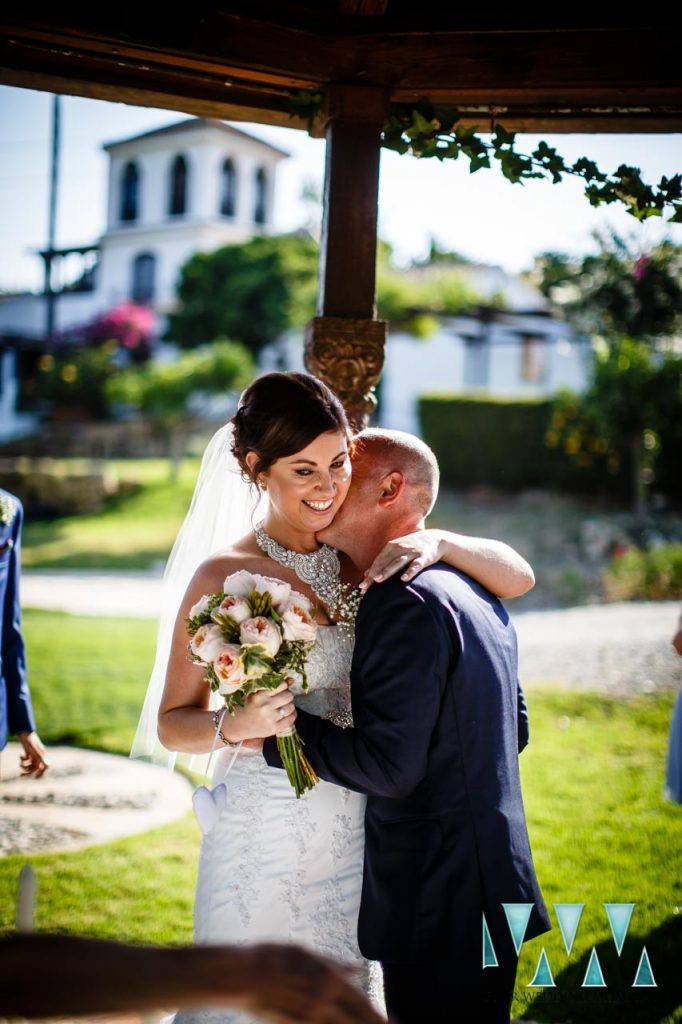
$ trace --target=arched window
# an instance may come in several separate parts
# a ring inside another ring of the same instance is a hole
[[[138,215],[139,185],[139,174],[137,166],[134,162],[130,161],[125,164],[122,175],[121,189],[120,196],[121,200],[120,207],[120,222],[131,222],[136,220]]]
[[[184,156],[178,154],[175,158],[171,167],[171,171],[169,205],[169,215],[174,216],[185,214],[187,211],[187,191],[188,171],[187,162]]]
[[[235,165],[231,158],[227,158],[222,165],[221,178],[221,195],[220,214],[227,216],[234,217],[236,210],[236,198],[237,178]]]
[[[152,253],[142,253],[135,257],[132,267],[132,281],[131,296],[133,301],[139,303],[145,303],[153,301],[155,294],[156,258]]]
[[[266,188],[267,184],[265,171],[262,167],[256,171],[255,178],[254,222],[257,224],[264,224],[266,220]]]

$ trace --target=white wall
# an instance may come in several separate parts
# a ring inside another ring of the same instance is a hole
[[[575,340],[565,324],[545,318],[518,320],[521,326],[543,331],[548,340],[542,344],[540,353],[545,373],[535,382],[525,381],[522,376],[522,346],[517,336],[501,325],[494,325],[490,332],[491,344],[486,350],[487,378],[484,386],[475,389],[469,386],[466,369],[468,356],[466,344],[453,325],[473,336],[480,330],[480,325],[461,316],[444,323],[438,331],[423,340],[402,332],[389,332],[381,389],[381,425],[418,434],[418,399],[425,393],[457,394],[470,393],[493,397],[546,397],[564,386],[580,392],[586,386],[589,374],[589,351]],[[290,331],[277,346],[269,346],[262,354],[259,365],[263,372],[280,368],[279,355],[284,353],[285,369],[296,370],[303,369],[303,340],[301,332]]]

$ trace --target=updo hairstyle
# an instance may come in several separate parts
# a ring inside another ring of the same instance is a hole
[[[312,375],[300,372],[272,372],[255,379],[242,394],[239,407],[232,419],[234,429],[232,450],[246,480],[255,483],[260,474],[267,471],[276,460],[300,452],[321,434],[330,431],[340,431],[351,443],[352,435],[345,411],[340,401],[324,383]],[[246,462],[246,453],[254,451],[259,458],[251,472]]]

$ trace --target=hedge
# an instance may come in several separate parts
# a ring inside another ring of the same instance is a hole
[[[528,487],[541,487],[582,492],[601,491],[628,498],[628,483],[625,466],[616,475],[608,473],[604,458],[598,458],[588,467],[577,466],[562,449],[548,447],[545,440],[553,406],[552,399],[513,400],[443,395],[424,395],[418,400],[422,437],[433,449],[438,459],[443,483],[454,488],[481,486],[512,490]]]

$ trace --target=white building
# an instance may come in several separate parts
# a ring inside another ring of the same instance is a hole
[[[180,268],[195,251],[212,251],[222,245],[245,241],[257,234],[272,232],[277,165],[289,154],[217,119],[191,118],[182,122],[102,146],[109,156],[107,212],[106,229],[98,241],[99,253],[96,266],[90,274],[93,288],[59,292],[55,304],[55,327],[57,331],[85,323],[123,300],[148,303],[159,315],[159,329],[163,328],[163,317],[173,306]],[[19,334],[39,339],[45,334],[45,297],[30,293],[0,297],[0,337]]]
[[[246,241],[257,234],[273,232],[277,166],[288,153],[218,119],[190,118],[175,124],[102,146],[109,158],[106,230],[95,244],[98,251],[95,266],[84,265],[84,274],[78,285],[57,292],[54,309],[56,333],[85,324],[125,300],[148,304],[156,312],[156,333],[164,333],[166,314],[172,310],[181,267],[196,251],[211,251],[227,244]],[[33,418],[14,412],[17,386],[11,338],[43,339],[46,331],[46,301],[44,295],[28,293],[0,296],[0,441],[30,430]]]
[[[471,395],[505,398],[544,398],[564,387],[580,393],[588,385],[591,369],[591,349],[586,338],[577,336],[570,325],[551,316],[548,303],[542,294],[526,282],[494,266],[470,264],[456,267],[479,294],[489,299],[496,294],[505,306],[486,321],[485,316],[438,316],[438,329],[424,339],[399,330],[389,330],[384,369],[380,386],[380,421],[383,426],[419,434],[418,399],[423,394]],[[261,355],[261,369],[303,369],[303,341],[301,333],[292,331],[276,345],[270,346]]]

